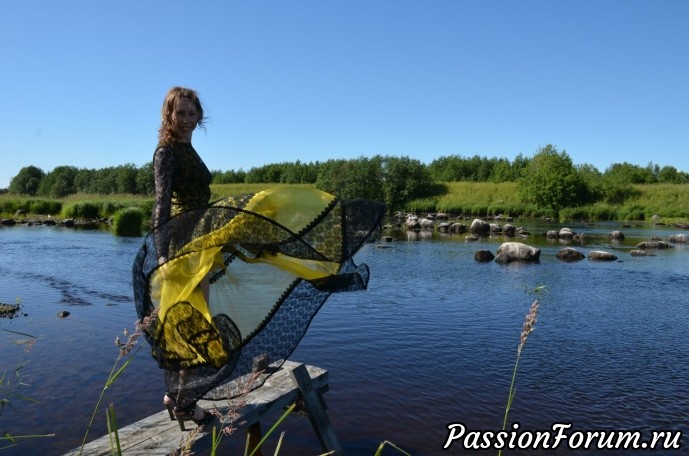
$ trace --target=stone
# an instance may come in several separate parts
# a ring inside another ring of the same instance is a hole
[[[590,251],[588,255],[588,260],[601,261],[614,261],[618,259],[618,257],[612,253],[603,251]]]
[[[470,227],[470,232],[475,235],[485,235],[489,234],[491,229],[490,224],[482,220],[478,219],[474,219]]]
[[[569,247],[565,247],[559,251],[556,255],[557,258],[563,261],[570,262],[579,261],[584,259],[585,255],[577,250],[573,248]]]
[[[492,252],[488,250],[484,249],[475,252],[474,257],[475,261],[480,262],[488,262],[493,261],[494,257],[495,258]]]
[[[514,261],[529,262],[539,262],[541,250],[518,242],[504,242],[497,250],[497,255],[494,261],[501,263],[509,263]]]

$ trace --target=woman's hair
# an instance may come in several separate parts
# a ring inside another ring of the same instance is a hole
[[[197,126],[205,131],[205,122],[207,119],[204,115],[204,110],[198,94],[195,90],[176,86],[169,90],[165,97],[162,108],[162,122],[159,128],[159,141],[164,144],[169,144],[175,141],[175,128],[173,116],[176,99],[186,99],[194,103],[199,115]]]

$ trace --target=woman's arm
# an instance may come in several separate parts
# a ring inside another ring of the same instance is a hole
[[[154,155],[153,168],[155,187],[155,202],[152,217],[152,224],[154,231],[155,241],[159,262],[161,263],[168,259],[169,239],[169,228],[167,224],[171,216],[171,211],[173,187],[173,180],[176,169],[176,162],[172,150],[168,147],[164,146],[157,149]]]

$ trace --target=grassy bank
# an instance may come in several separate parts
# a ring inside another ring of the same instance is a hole
[[[452,182],[443,184],[448,188],[446,193],[435,197],[413,200],[408,205],[408,210],[415,212],[441,212],[481,217],[501,214],[516,217],[557,217],[561,220],[579,220],[598,221],[603,220],[636,221],[650,220],[655,214],[664,221],[670,223],[686,223],[689,219],[689,185],[677,184],[657,184],[635,185],[636,195],[621,205],[598,203],[593,205],[561,209],[558,214],[521,201],[516,183],[496,183]]]
[[[36,197],[29,197],[6,194],[1,194],[0,199],[0,218],[13,218],[19,220],[27,218],[41,218],[52,217],[62,219],[92,219],[109,218],[119,210],[133,207],[141,209],[147,213],[151,212],[153,205],[153,198],[134,195],[114,195],[76,194],[60,199],[55,199]]]
[[[636,221],[650,220],[655,214],[668,223],[689,223],[689,185],[675,184],[651,184],[633,186],[637,194],[621,205],[598,203],[594,205],[562,209],[559,214],[521,202],[516,183],[452,182],[443,184],[447,192],[437,196],[410,201],[405,209],[411,212],[443,212],[451,214],[481,217],[501,214],[516,217],[557,217],[561,220],[585,220],[594,221],[603,220]],[[110,217],[120,209],[135,207],[143,210],[145,214],[151,214],[154,198],[131,195],[101,195],[77,194],[61,199],[52,199],[1,194],[0,199],[0,217],[17,219],[34,217],[79,218],[94,219]],[[257,192],[269,187],[284,186],[289,184],[212,184],[212,200],[238,194]],[[298,185],[314,189],[315,185]]]

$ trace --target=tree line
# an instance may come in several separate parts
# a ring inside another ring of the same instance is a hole
[[[670,166],[662,166],[651,163],[644,167],[624,162],[611,165],[603,172],[588,164],[575,165],[564,150],[560,152],[553,145],[547,145],[536,152],[532,158],[520,154],[511,161],[504,158],[466,157],[457,155],[443,156],[426,165],[414,158],[387,156],[361,157],[354,159],[334,159],[305,163],[300,161],[269,164],[245,170],[212,171],[213,183],[266,183],[313,184],[318,188],[345,198],[363,198],[383,200],[391,210],[403,209],[405,201],[427,197],[444,192],[442,182],[470,181],[477,182],[517,182],[524,200],[556,211],[564,207],[594,203],[598,201],[617,204],[634,195],[634,184],[670,183],[677,184],[689,184],[689,174]],[[152,162],[139,167],[130,164],[100,169],[85,169],[72,166],[59,166],[47,173],[35,166],[24,167],[12,178],[8,191],[15,194],[61,198],[74,193],[152,195],[154,191]]]

